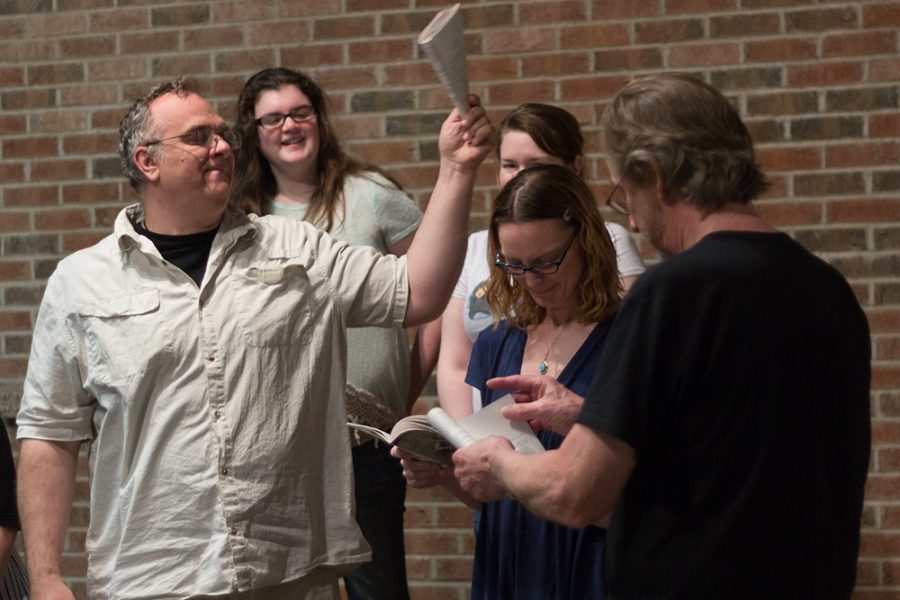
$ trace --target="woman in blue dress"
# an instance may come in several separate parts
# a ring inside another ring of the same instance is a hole
[[[495,198],[489,233],[489,252],[495,257],[486,296],[497,324],[481,333],[473,348],[465,381],[480,390],[485,406],[506,393],[488,389],[484,383],[492,377],[522,373],[538,373],[552,376],[571,389],[586,393],[620,300],[615,250],[589,187],[570,169],[555,165],[540,165],[521,171]],[[603,556],[605,529],[593,526],[575,530],[538,518],[512,498],[479,505],[459,489],[449,469],[414,460],[395,449],[393,455],[401,457],[407,483],[418,488],[442,483],[469,505],[482,509],[477,535],[472,584],[472,599],[568,599],[603,598]],[[557,448],[564,438],[548,430],[539,429],[536,434],[547,449]],[[574,421],[580,406],[560,406]]]

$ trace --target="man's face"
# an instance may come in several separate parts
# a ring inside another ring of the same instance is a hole
[[[156,185],[163,197],[169,197],[180,203],[192,202],[192,210],[215,210],[220,212],[227,202],[235,160],[233,151],[226,141],[218,136],[209,137],[209,133],[226,130],[227,126],[224,120],[206,100],[194,94],[183,96],[169,93],[159,97],[150,104],[151,117],[156,128],[161,149]],[[197,143],[205,137],[210,139],[209,144]]]
[[[661,201],[655,184],[651,184],[645,187],[641,187],[626,178],[622,178],[617,174],[613,174],[611,169],[611,176],[613,181],[618,181],[621,188],[625,192],[627,206],[629,213],[629,223],[632,230],[643,234],[649,243],[664,255],[672,255],[677,252],[667,241],[667,229]]]

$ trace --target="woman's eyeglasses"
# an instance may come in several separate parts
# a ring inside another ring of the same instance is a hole
[[[280,113],[269,113],[255,120],[256,124],[265,129],[274,129],[282,126],[285,120],[289,117],[296,123],[306,122],[315,118],[316,112],[312,106],[300,106],[291,110],[288,114]]]
[[[525,265],[517,263],[509,263],[501,261],[499,251],[495,258],[494,265],[502,270],[506,273],[512,276],[522,276],[529,271],[538,275],[550,275],[556,273],[560,267],[575,239],[581,226],[575,228],[560,257],[554,260],[537,263],[530,265]]]
[[[610,194],[606,202],[606,205],[616,212],[623,215],[630,215],[630,213],[627,202],[627,196],[625,190],[620,186],[620,182],[617,182]]]

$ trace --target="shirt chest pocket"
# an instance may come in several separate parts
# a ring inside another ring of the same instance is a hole
[[[259,347],[297,346],[309,344],[312,333],[311,313],[310,306],[316,299],[306,269],[298,264],[269,267],[254,267],[233,273],[232,281],[235,287],[235,298],[245,339],[250,346]]]
[[[88,377],[103,381],[119,381],[145,372],[153,367],[162,363],[173,353],[173,341],[171,330],[161,312],[159,292],[155,289],[145,289],[126,294],[99,300],[93,304],[80,306],[77,310],[77,317],[84,332],[85,348],[88,358]]]

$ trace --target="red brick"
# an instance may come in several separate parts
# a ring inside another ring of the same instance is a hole
[[[896,82],[900,77],[900,60],[895,56],[892,57],[879,59],[869,59],[869,74],[868,76],[871,81],[877,81]]]
[[[516,105],[524,99],[534,102],[552,102],[555,96],[555,87],[553,82],[546,79],[538,80],[503,83],[488,86],[488,94],[492,102],[501,105]],[[571,99],[585,97],[582,95],[574,96],[565,92],[564,97]],[[574,88],[575,83],[571,80],[565,83]],[[585,88],[589,87],[585,80],[573,80],[582,82]]]
[[[406,163],[415,161],[417,144],[415,140],[393,142],[387,141],[365,142],[349,142],[346,147],[362,159],[380,165],[396,163]]]
[[[355,17],[325,18],[314,21],[313,30],[313,40],[330,40],[346,38],[357,38],[374,36],[375,30],[375,26],[373,17],[368,16]]]
[[[405,8],[409,5],[407,0],[347,0],[346,8],[347,12],[379,10]]]
[[[593,0],[591,14],[596,15],[601,15],[603,19],[613,20],[640,17],[654,17],[661,16],[660,9],[660,3],[654,2],[636,2],[632,0]]]
[[[701,19],[674,19],[672,20],[655,20],[637,23],[635,27],[635,42],[639,44],[680,42],[705,38],[705,28]],[[632,2],[636,5],[645,3]]]
[[[804,31],[820,32],[832,29],[847,29],[855,26],[858,20],[857,11],[853,8],[840,8],[833,8],[802,10],[787,12],[785,16],[785,24],[787,32]]]
[[[340,115],[333,118],[332,122],[339,135],[343,138],[359,138],[376,137],[383,134],[383,117],[376,115]]]
[[[42,181],[42,182],[63,180],[80,179],[84,178],[86,174],[86,165],[84,160],[55,160],[53,161],[33,161],[31,167],[31,178],[36,181]]]
[[[25,80],[25,71],[24,67],[1,66],[0,69],[0,87],[15,86],[20,86],[24,84]]]
[[[214,70],[219,73],[226,72],[256,72],[260,67],[260,65],[267,65],[274,64],[275,57],[274,49],[264,48],[263,49],[247,50],[237,50],[221,52],[217,52],[214,57]]]
[[[871,585],[879,582],[880,562],[873,560],[860,560],[857,565],[857,586],[862,585]]]
[[[78,154],[109,154],[115,152],[118,141],[118,135],[114,132],[97,132],[95,133],[90,133],[71,135],[66,136],[63,140],[63,154],[67,155]]]
[[[389,169],[390,174],[396,178],[406,189],[417,189],[434,187],[434,183],[437,179],[438,169],[436,166],[428,165],[416,165],[408,167],[393,167]]]
[[[521,10],[519,20],[522,25],[535,24],[540,25],[557,22],[584,21],[586,18],[584,1],[561,0],[557,2],[533,2],[528,4],[527,10]]]
[[[109,232],[92,232],[90,233],[71,233],[63,235],[63,249],[67,254],[86,248],[95,244],[108,235]]]
[[[560,96],[572,101],[583,99],[590,100],[598,100],[612,98],[628,81],[628,76],[596,76],[598,77],[568,79],[560,82]],[[522,98],[531,98],[526,95]]]
[[[406,550],[407,554],[415,555],[426,554],[453,554],[457,553],[460,546],[458,534],[441,531],[431,531],[421,530],[419,531],[409,531],[405,532]]]
[[[849,56],[864,56],[893,53],[897,51],[897,43],[894,31],[870,31],[866,32],[843,33],[826,36],[822,44],[822,57],[831,58]]]
[[[58,92],[59,96],[59,104],[64,107],[77,106],[93,106],[107,104],[114,104],[119,102],[118,91],[115,86],[109,85],[99,85],[93,83],[89,84],[60,87]]]
[[[26,311],[16,311],[2,310],[0,313],[0,331],[27,331],[31,329],[32,325],[30,313]]]
[[[72,209],[66,210],[44,211],[37,214],[35,218],[35,229],[39,231],[52,231],[76,229],[83,229],[91,226],[91,216],[89,212],[85,210],[77,210]]]
[[[472,577],[472,557],[465,558],[440,558],[435,560],[435,573],[436,577],[442,580],[459,581],[469,581]]]
[[[857,143],[828,146],[825,153],[827,167],[840,167],[855,166],[862,167],[878,165],[893,165],[900,162],[900,143],[894,142],[873,143]]]
[[[736,64],[741,61],[741,50],[738,43],[712,43],[708,42],[703,44],[674,46],[670,49],[669,56],[670,66],[677,68],[715,65]]]
[[[43,112],[33,117],[31,121],[33,132],[43,134],[82,131],[88,129],[88,115],[85,111],[69,109],[64,111]]]
[[[881,508],[882,515],[881,524],[884,529],[900,529],[900,505],[888,505]]]
[[[602,50],[594,53],[594,70],[599,72],[610,71],[635,71],[651,69],[659,69],[664,65],[663,52],[659,47],[646,47],[644,48],[637,48]]]
[[[892,475],[872,475],[870,474],[866,483],[866,500],[892,500],[900,497],[900,476]],[[890,541],[895,544],[895,539]]]
[[[675,14],[702,12],[725,11],[735,10],[739,7],[736,0],[666,0],[665,4],[666,8],[666,14],[677,15]]]
[[[0,115],[0,135],[9,135],[24,134],[26,131],[26,120],[24,116],[18,115]]]
[[[771,147],[757,148],[757,158],[764,172],[808,170],[822,168],[822,153],[819,147],[800,147],[793,145],[786,147]]]
[[[0,260],[0,281],[28,280],[32,277],[30,262],[24,261],[4,260]],[[4,313],[0,312],[0,330],[5,331],[10,331],[14,328],[9,326],[9,323],[4,322],[3,316],[11,313]],[[24,326],[15,328],[16,329],[28,329],[31,325],[28,313],[19,313],[24,315]]]
[[[863,6],[863,23],[866,28],[873,28],[900,27],[900,5],[894,2],[888,2],[881,4],[872,4]]]
[[[895,333],[900,330],[900,309],[893,307],[887,308],[875,308],[867,309],[866,313],[870,326],[873,335],[881,333]],[[897,440],[900,440],[900,435],[898,435]]]
[[[869,123],[869,132],[871,137],[895,137],[900,136],[900,113],[894,114],[885,114],[871,115],[868,117]]]
[[[789,66],[787,70],[788,85],[795,86],[828,86],[861,82],[863,77],[863,64],[859,62],[845,62],[841,63],[815,63],[807,65]]]
[[[586,53],[567,52],[563,53],[542,54],[522,60],[522,74],[524,78],[541,77],[558,77],[589,73],[591,64],[590,55]]]
[[[27,206],[48,205],[57,204],[59,197],[59,188],[56,186],[31,186],[29,187],[7,187],[4,191],[4,202],[5,206]]]
[[[827,222],[831,222],[900,221],[900,199],[886,199],[882,200],[862,199],[852,200],[833,200],[826,203]]]
[[[184,41],[184,47],[192,51],[212,48],[219,49],[225,47],[242,46],[244,42],[243,28],[235,26],[213,27],[187,30],[183,33]],[[266,29],[269,33],[268,43],[277,43],[281,41],[297,42],[298,25],[291,23],[274,23],[267,25]],[[288,25],[292,25],[294,36],[292,40],[290,36],[284,34],[288,28]],[[258,38],[255,43],[261,43]]]
[[[188,72],[196,76],[212,72],[212,58],[207,52],[197,54],[183,54],[172,56],[162,56],[151,60],[151,73],[153,77],[159,79],[177,77]],[[145,93],[151,85],[142,85],[139,94]],[[128,94],[127,98],[137,97],[138,94]],[[119,113],[120,117],[124,114],[124,110]]]
[[[307,44],[302,46],[290,47],[284,47],[280,48],[281,64],[304,70],[323,65],[337,65],[343,63],[343,44]]]
[[[148,76],[146,59],[142,56],[134,57],[123,57],[93,62],[89,64],[88,77],[90,81],[120,81],[126,79],[140,79]]]
[[[547,28],[548,29],[530,29],[526,30],[518,29],[488,32],[486,36],[486,44],[487,52],[495,54],[506,53],[531,52],[545,50],[553,50],[557,49],[556,38],[556,30]]]
[[[337,68],[325,69],[317,71],[315,75],[315,79],[318,84],[326,90],[344,90],[348,89],[355,90],[362,88],[378,86],[378,79],[374,67],[370,68],[366,68],[348,67],[349,68]]]
[[[212,4],[212,23],[253,21],[271,18],[276,14],[276,4],[268,0],[246,0],[224,1],[221,0]]]
[[[42,41],[18,40],[20,41],[8,41],[4,43],[0,43],[0,53],[6,65],[17,62],[40,61],[53,60],[56,56],[55,46],[52,42]]]
[[[85,80],[85,74],[84,65],[77,63],[54,63],[56,64],[45,65],[29,66],[27,70],[27,78],[28,84],[33,86],[52,85],[67,83],[80,82]]]
[[[900,472],[900,448],[880,448],[876,449],[878,469],[878,473],[883,473]]]
[[[277,14],[290,17],[301,16],[312,16],[338,13],[341,9],[341,0],[304,0],[302,3],[295,0],[278,0],[277,5]]]
[[[62,190],[62,200],[64,204],[71,204],[107,202],[115,202],[118,198],[118,183],[91,183],[82,183],[65,185]]]
[[[588,25],[569,25],[559,29],[559,46],[567,50],[574,50],[582,48],[592,49],[607,46],[623,46],[629,43],[628,26],[620,24],[592,23]]]
[[[15,378],[19,379],[24,378],[27,370],[27,358],[12,358],[0,356],[0,377],[7,378]]]
[[[792,201],[788,202],[757,202],[757,207],[764,218],[775,226],[808,225],[821,223],[823,215],[823,205],[819,202],[803,202]]]
[[[514,57],[472,57],[467,60],[468,76],[470,81],[479,81],[503,79],[516,79],[518,72],[518,59]],[[432,70],[432,78],[436,77]],[[431,70],[430,63],[427,67]]]
[[[387,62],[403,60],[412,60],[415,56],[414,41],[409,39],[378,39],[371,41],[367,41],[348,44],[349,59],[351,64],[378,62]]]
[[[815,39],[782,38],[784,39],[769,39],[745,42],[744,47],[747,62],[786,62],[815,59],[817,50],[817,45]]]
[[[88,38],[81,38],[65,39],[60,41],[60,54],[68,59],[72,59],[80,57],[87,57],[106,56],[115,54],[116,48],[116,41],[114,36],[92,36]]]
[[[155,31],[151,33],[146,33],[142,32],[130,34],[122,34],[120,38],[121,55],[137,54],[147,55],[159,52],[164,52],[178,47],[180,36],[177,31]]]
[[[31,212],[13,211],[8,209],[3,211],[3,219],[0,219],[0,232],[4,233],[17,232],[24,232],[30,228],[31,216]]]

